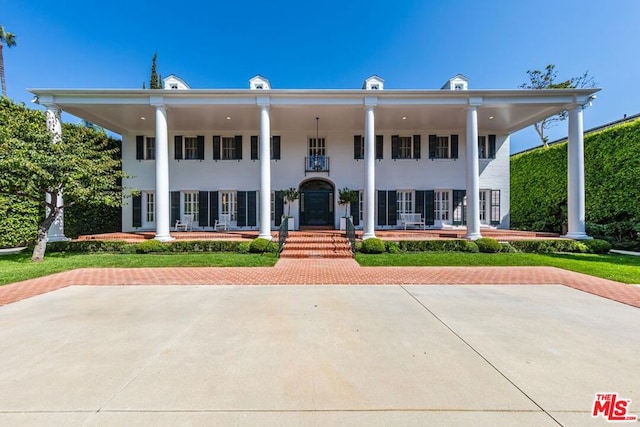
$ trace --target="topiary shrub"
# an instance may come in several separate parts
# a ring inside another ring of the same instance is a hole
[[[487,253],[496,253],[502,251],[502,245],[496,240],[492,238],[488,238],[484,237],[485,238],[480,238],[474,241],[478,247],[480,252]]]
[[[257,253],[274,252],[274,246],[277,252],[277,246],[270,241],[266,239],[262,238],[256,238],[250,243],[249,248],[249,253]]]
[[[151,239],[135,244],[136,253],[143,253],[162,252],[168,250],[168,246],[164,245],[159,241],[154,239]]]
[[[362,252],[368,254],[379,254],[385,252],[386,249],[385,244],[383,241],[377,238],[370,238],[362,241]]]
[[[515,247],[514,247],[508,242],[502,242],[500,243],[502,248],[500,252],[505,253],[516,253],[518,252]]]
[[[607,254],[612,249],[612,245],[608,241],[597,239],[591,240],[585,240],[579,243],[584,244],[587,248],[589,253],[602,254]]]
[[[386,241],[388,242],[385,242],[386,251],[393,254],[401,252],[399,244],[396,242],[390,241]]]

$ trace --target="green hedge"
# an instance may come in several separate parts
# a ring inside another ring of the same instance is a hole
[[[478,247],[474,242],[460,239],[461,240],[427,240],[419,241],[415,240],[399,241],[399,247],[401,251],[410,252],[439,251],[454,251],[475,253],[479,251]]]
[[[174,241],[166,243],[151,239],[136,243],[130,243],[122,241],[104,241],[94,240],[80,241],[52,242],[47,245],[47,252],[75,252],[98,253],[147,253],[170,252],[243,252],[242,245],[247,245],[249,242],[231,241],[222,240],[214,241]]]
[[[640,242],[640,161],[640,119],[632,122],[587,135],[585,139],[585,183],[587,232],[594,237],[605,239],[616,244],[624,242]],[[511,158],[511,226],[516,229],[561,232],[567,217],[567,142],[515,155]]]

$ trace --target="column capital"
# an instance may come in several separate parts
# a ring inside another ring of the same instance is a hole
[[[150,105],[154,106],[158,108],[165,108],[164,97],[162,96],[151,96],[150,95],[149,100]]]
[[[269,109],[271,104],[269,96],[257,96],[256,99],[256,104],[262,109]]]
[[[483,103],[483,98],[481,97],[470,97],[468,100],[468,105],[467,109],[477,109],[477,107],[482,105]]]
[[[374,96],[367,96],[364,98],[364,102],[365,108],[370,108],[374,109],[378,104],[378,97]]]

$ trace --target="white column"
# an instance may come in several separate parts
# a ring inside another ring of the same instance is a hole
[[[259,220],[259,237],[270,240],[272,239],[271,230],[271,196],[270,163],[270,116],[269,111],[270,107],[269,103],[260,103],[260,161],[260,199]]]
[[[364,240],[376,237],[375,232],[375,122],[374,105],[367,105],[365,108],[365,172],[364,195],[364,232],[362,238]]]
[[[585,185],[584,162],[583,119],[583,107],[580,105],[575,105],[569,111],[568,128],[568,232],[565,237],[571,238],[579,240],[590,239],[585,230]]]
[[[482,237],[480,233],[479,191],[479,175],[478,152],[478,130],[477,105],[469,105],[467,112],[466,149],[467,164],[466,183],[467,213],[467,232],[466,236],[468,239],[475,240]]]
[[[62,136],[61,117],[61,109],[56,105],[47,105],[46,116],[47,128],[52,134],[52,143],[55,144],[59,142]],[[48,241],[52,242],[57,241],[64,241],[69,239],[64,234],[64,213],[61,209],[50,227],[48,233]],[[58,207],[64,204],[62,192],[57,194],[55,205]],[[52,198],[50,194],[46,194],[46,203],[52,203]],[[47,209],[47,216],[49,213],[49,209]]]
[[[155,144],[156,188],[155,192],[156,214],[156,232],[155,239],[161,241],[166,241],[173,240],[170,234],[170,204],[169,181],[168,138],[167,111],[165,105],[156,105]]]

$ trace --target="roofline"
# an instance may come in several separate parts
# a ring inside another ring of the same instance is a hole
[[[443,91],[439,89],[403,89],[375,91],[371,91],[360,89],[268,89],[262,90],[257,94],[255,90],[245,89],[191,89],[179,90],[157,89],[66,89],[44,88],[28,88],[27,90],[37,96],[51,95],[56,96],[97,96],[101,95],[112,96],[130,96],[137,97],[160,96],[174,98],[198,96],[233,95],[243,95],[248,97],[278,95],[355,96],[353,97],[371,96],[382,98],[394,96],[426,96],[460,98],[503,96],[512,97],[524,96],[529,97],[545,97],[574,95],[579,96],[588,96],[602,90],[598,88],[583,89],[479,89],[460,91]]]

